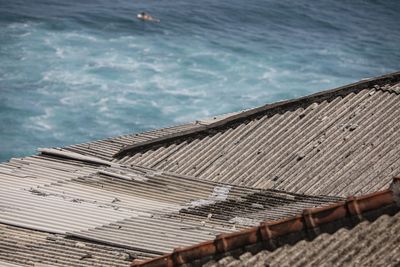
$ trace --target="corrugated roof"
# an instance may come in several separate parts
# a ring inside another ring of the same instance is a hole
[[[82,240],[69,239],[64,236],[26,229],[3,224],[0,224],[0,266],[4,267],[25,266],[34,266],[38,267],[51,266],[103,266],[128,267],[133,258],[137,258],[146,259],[155,255],[150,254],[140,253],[133,251],[94,243]]]
[[[400,173],[400,135],[397,134],[400,126],[400,95],[392,88],[397,88],[400,74],[396,73],[388,77],[369,80],[345,87],[292,101],[272,105],[238,114],[220,121],[213,126],[187,132],[182,132],[154,140],[142,142],[122,152],[129,154],[116,161],[127,165],[135,164],[218,182],[262,188],[273,188],[297,193],[333,195],[344,196],[372,192],[385,188],[390,182],[388,178]]]
[[[191,123],[165,128],[158,129],[145,132],[125,135],[114,137],[103,140],[92,141],[85,143],[74,145],[68,146],[64,148],[66,150],[86,155],[94,156],[102,159],[109,160],[113,160],[113,155],[125,147],[137,143],[154,140],[161,137],[166,136],[177,133],[189,131],[193,131],[199,128],[203,127],[215,119],[205,119],[206,120],[201,120]],[[219,119],[218,115],[215,120]]]
[[[22,267],[25,265],[21,265],[9,262],[1,261],[0,259],[0,266],[5,267]]]
[[[29,157],[22,159],[14,159],[7,163],[0,165],[0,201],[1,205],[0,214],[0,222],[55,233],[65,233],[69,231],[74,231],[102,225],[106,223],[131,216],[130,212],[116,211],[112,207],[106,208],[100,208],[94,203],[74,201],[74,199],[67,199],[60,195],[53,195],[42,192],[40,188],[47,188],[54,184],[61,184],[66,181],[82,176],[85,176],[97,171],[93,166],[81,164],[77,166],[75,162],[66,160],[57,162],[54,158],[38,156],[40,157]]]
[[[265,218],[280,218],[296,213],[306,207],[313,207],[337,201],[338,197],[316,196],[309,196],[287,193],[275,190],[266,190],[230,185],[209,181],[201,181],[194,178],[137,166],[124,166],[93,157],[84,156],[63,150],[42,149],[43,155],[12,160],[8,163],[0,164],[0,222],[16,226],[88,240],[156,255],[160,255],[179,245],[190,245],[207,239],[223,232],[233,232],[258,223]]]
[[[376,191],[389,186],[390,177],[400,173],[400,137],[397,133],[399,129],[400,72],[309,96],[183,125],[139,134],[122,136],[67,147],[63,149],[41,149],[41,155],[11,160],[0,165],[0,223],[8,224],[5,234],[15,225],[15,231],[29,231],[59,238],[64,243],[54,251],[47,243],[39,256],[23,252],[15,262],[24,264],[29,255],[40,260],[45,257],[61,258],[60,265],[68,260],[69,240],[80,238],[85,242],[103,246],[96,254],[111,247],[130,250],[141,258],[151,257],[168,252],[175,247],[192,245],[211,238],[219,233],[234,232],[255,225],[264,220],[275,220],[294,215],[305,209],[335,202],[343,196]],[[21,242],[42,244],[40,238],[30,241],[31,235],[15,234]],[[11,253],[0,254],[0,261],[14,262]],[[0,247],[12,240],[11,236],[0,238]],[[73,256],[68,266],[75,264]]]
[[[294,266],[400,266],[400,240],[399,236],[400,226],[400,212],[394,216],[384,215],[373,222],[366,221],[361,223],[352,229],[343,228],[333,234],[322,234],[312,241],[303,240],[293,246],[287,245],[272,252],[265,250],[253,255],[249,252],[243,254],[237,259],[231,256],[223,258],[217,262],[212,261],[202,266],[205,267],[220,267],[224,266],[235,267]]]
[[[280,259],[279,263],[290,266],[289,262],[301,261],[305,263],[315,263],[313,257],[304,257],[308,254],[316,253],[318,245],[323,245],[315,238],[324,233],[334,233],[343,228],[351,228],[365,220],[373,221],[384,214],[393,215],[400,211],[400,178],[394,178],[390,189],[348,199],[325,207],[306,209],[296,216],[276,221],[263,221],[259,226],[233,233],[219,235],[214,239],[191,246],[177,248],[171,253],[154,259],[143,261],[135,260],[131,266],[155,267],[190,266],[200,266],[211,259],[218,259],[222,257],[222,261],[218,262],[217,266],[239,266],[249,257],[247,251],[258,252],[262,250],[275,251]],[[370,253],[383,239],[374,240],[372,248],[367,245],[377,235],[362,240],[352,237],[354,242],[364,242],[366,252],[359,252],[357,248],[353,248],[351,244],[346,244],[346,237],[339,241],[349,246],[349,258],[356,254],[351,260],[362,257],[364,253]],[[252,260],[246,267],[256,263],[260,266],[268,266],[269,262]],[[389,246],[395,247],[400,242],[399,238],[391,238]],[[294,249],[285,250],[281,248],[289,244],[296,244]],[[328,257],[330,253],[337,252],[334,245],[324,256]],[[314,240],[309,247],[305,242],[297,243],[302,240]],[[231,256],[243,254],[239,260],[234,260]],[[299,250],[304,253],[290,254],[294,251]],[[382,232],[386,225],[382,227],[376,227]],[[319,260],[324,262],[324,257],[320,256]],[[393,230],[385,235],[394,234]],[[328,242],[336,238],[332,237]],[[288,264],[286,258],[290,259]],[[263,252],[264,255],[269,253]],[[211,263],[216,263],[212,260]]]
[[[119,151],[124,148],[134,144],[139,144],[145,142],[150,142],[164,137],[168,137],[175,134],[194,132],[214,124],[227,118],[245,112],[244,111],[234,112],[219,115],[208,118],[197,120],[197,121],[180,125],[164,128],[138,133],[131,134],[108,138],[103,140],[92,141],[80,144],[68,146],[63,149],[82,154],[96,157],[107,160],[112,160],[114,155]]]

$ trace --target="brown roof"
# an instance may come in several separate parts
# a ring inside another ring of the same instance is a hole
[[[340,202],[321,208],[305,209],[302,214],[294,217],[277,221],[269,221],[263,222],[257,227],[234,233],[222,235],[218,236],[213,240],[189,247],[175,249],[173,253],[158,258],[145,261],[134,260],[132,266],[160,267],[177,266],[182,264],[195,266],[200,265],[211,258],[218,258],[222,255],[233,254],[243,252],[247,249],[254,250],[266,249],[270,251],[287,244],[295,244],[300,247],[302,246],[296,242],[305,239],[313,239],[323,233],[333,233],[344,227],[351,227],[365,220],[373,220],[384,214],[394,214],[400,210],[400,178],[395,178],[390,189],[362,196],[349,198],[344,202]],[[394,240],[397,245],[400,241],[396,238]],[[313,261],[309,257],[303,261]],[[285,259],[281,260],[287,264]],[[318,242],[318,239],[312,242]],[[368,245],[365,249],[369,249]]]

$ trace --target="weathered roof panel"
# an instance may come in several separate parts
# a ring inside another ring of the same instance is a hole
[[[210,239],[217,234],[233,232],[253,226],[264,220],[277,220],[298,214],[302,210],[335,202],[345,196],[362,194],[387,188],[393,176],[400,174],[400,108],[400,73],[395,73],[293,100],[284,101],[245,111],[228,114],[183,125],[138,134],[122,136],[67,147],[63,149],[41,149],[41,155],[12,160],[0,165],[0,261],[25,265],[42,263],[75,266],[100,265],[101,258],[79,256],[83,251],[74,249],[77,238],[93,247],[93,253],[102,257],[111,254],[109,265],[119,262],[120,250],[132,251],[139,258],[153,257],[170,251],[175,247],[188,246]],[[354,203],[349,200],[340,212],[351,212]],[[308,215],[304,214],[296,223],[310,223]],[[229,235],[221,235],[215,239],[217,243]],[[303,253],[300,245],[292,253]],[[41,239],[49,240],[62,242],[48,244]],[[251,238],[260,238],[250,229]],[[30,255],[26,248],[34,248]],[[73,257],[68,259],[68,250]]]
[[[94,243],[83,240],[69,239],[64,236],[26,229],[3,224],[0,224],[0,266],[7,266],[11,267],[18,266],[77,266],[103,266],[128,267],[133,258],[146,259],[153,257],[155,255]]]
[[[201,181],[195,178],[138,166],[124,166],[90,156],[84,156],[63,150],[42,149],[43,155],[12,160],[8,163],[0,164],[0,222],[11,225],[63,235],[153,254],[160,255],[181,244],[193,244],[207,239],[220,233],[236,231],[258,223],[265,218],[281,218],[299,211],[306,207],[313,207],[337,201],[338,197],[318,196],[309,196],[287,193],[275,190],[266,190],[225,184],[209,181]]]
[[[22,265],[9,262],[1,261],[0,259],[0,266],[5,267],[23,267],[26,265]]]
[[[164,145],[169,142],[181,139],[187,139],[197,134],[209,134],[216,130],[221,130],[220,128],[231,127],[240,123],[246,122],[250,120],[264,116],[288,111],[306,107],[313,103],[320,103],[326,100],[328,101],[335,98],[347,95],[351,93],[357,93],[362,90],[367,89],[371,89],[390,92],[397,93],[397,90],[392,90],[400,80],[400,72],[393,73],[374,78],[364,79],[358,82],[352,84],[302,97],[295,99],[282,101],[247,110],[240,112],[234,113],[230,116],[223,116],[213,123],[208,123],[203,127],[197,127],[197,129],[192,129],[188,131],[183,130],[179,132],[139,143],[133,144],[124,148],[114,156],[120,157],[154,146],[160,145],[160,144]]]
[[[205,267],[220,267],[224,266],[237,267],[289,266],[399,266],[400,262],[400,239],[398,234],[400,230],[400,212],[394,216],[384,215],[373,222],[364,221],[351,230],[344,228],[332,234],[322,234],[312,241],[303,240],[293,246],[287,245],[272,252],[264,250],[254,255],[248,252],[242,255],[237,259],[230,256],[222,259],[217,262],[210,262],[202,266]]]
[[[278,255],[281,259],[281,264],[287,264],[285,257],[293,257],[293,261],[300,260],[306,263],[313,263],[313,257],[302,258],[307,254],[304,250],[311,250],[311,253],[322,248],[316,245],[309,247],[301,240],[318,240],[318,236],[327,233],[332,234],[344,228],[350,229],[364,221],[373,221],[383,215],[394,215],[400,211],[400,178],[394,178],[390,188],[386,190],[348,199],[323,207],[307,209],[295,216],[276,221],[262,221],[259,226],[233,233],[219,235],[214,239],[191,246],[177,248],[171,253],[146,261],[135,260],[132,266],[141,267],[194,266],[199,266],[207,262],[213,263],[217,259],[224,258],[216,266],[225,266],[229,264],[233,266],[242,266],[240,261],[249,258],[247,252],[257,253],[262,250],[277,251],[288,245],[293,245],[301,250],[306,246],[302,253],[292,255],[290,250]],[[258,262],[252,261],[251,264],[259,264],[259,266],[270,266],[264,261]],[[398,238],[390,240],[392,246],[396,246],[400,242]],[[364,244],[366,250],[370,249],[368,240]],[[358,254],[358,248],[351,252]],[[239,258],[241,260],[233,260],[232,256]],[[362,252],[356,257],[363,257]],[[333,247],[330,253],[336,251]],[[354,243],[361,240],[354,239]],[[328,243],[335,243],[329,239]],[[353,247],[350,243],[350,252]],[[244,252],[243,258],[239,257]],[[323,262],[323,256],[319,259]]]
[[[386,178],[399,174],[398,145],[398,117],[400,71],[375,78],[367,79],[359,82],[297,99],[284,101],[244,111],[227,114],[183,125],[143,133],[122,136],[66,147],[66,150],[124,164],[140,165],[208,180],[260,188],[272,188],[301,193],[343,196],[371,192],[385,188],[389,182]],[[116,152],[119,158],[112,158]],[[126,151],[127,155],[120,158]]]
[[[200,124],[192,123],[169,127],[145,132],[119,136],[102,140],[92,141],[80,144],[68,146],[63,149],[85,155],[94,156],[103,159],[108,160],[112,160],[115,153],[127,146],[134,144],[156,139],[166,135],[170,135],[179,132],[195,129],[202,126]]]
[[[386,179],[400,173],[399,149],[400,137],[398,133],[400,125],[400,95],[373,89],[367,89],[359,92],[317,103],[312,103],[307,107],[263,117],[205,136],[194,138],[122,158],[119,162],[125,164],[136,164],[219,182],[263,188],[272,188],[300,193],[334,195],[343,196],[376,191],[382,189],[391,182]]]

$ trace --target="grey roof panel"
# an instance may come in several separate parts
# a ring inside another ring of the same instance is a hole
[[[0,165],[0,222],[0,234],[8,233],[11,228],[1,228],[5,224],[19,226],[14,231],[21,242],[29,241],[34,234],[21,235],[16,233],[24,228],[46,231],[50,239],[61,237],[63,244],[46,247],[38,238],[28,244],[34,248],[45,246],[38,254],[30,254],[17,246],[16,262],[27,265],[29,256],[39,261],[53,254],[59,265],[80,266],[81,262],[69,264],[74,258],[66,259],[70,238],[81,238],[92,244],[103,244],[105,250],[108,245],[133,251],[147,257],[170,252],[172,248],[194,244],[211,238],[216,234],[234,231],[257,224],[264,219],[274,220],[297,214],[304,209],[335,202],[344,196],[372,192],[387,187],[392,176],[400,173],[400,138],[398,134],[400,118],[399,72],[386,76],[301,98],[179,126],[137,134],[121,136],[67,147],[62,150],[42,150],[42,155],[12,160]],[[16,241],[11,235],[0,238],[0,247],[9,249]],[[115,153],[132,145],[138,151],[119,158],[112,158]],[[0,261],[13,262],[10,250],[0,250]]]
[[[210,262],[204,265],[208,267],[216,267],[229,266],[233,267],[262,266],[398,266],[400,263],[400,239],[398,233],[400,230],[400,213],[392,217],[387,215],[383,215],[373,222],[366,221],[359,224],[351,230],[343,228],[333,234],[324,234],[320,235],[312,241],[301,241],[292,246],[286,245],[272,252],[265,250],[260,252],[253,256],[248,252],[244,254],[238,259],[231,257],[225,258],[216,263]]]
[[[169,251],[180,244],[187,245],[206,240],[219,233],[235,231],[257,224],[266,218],[277,219],[297,213],[303,209],[322,205],[326,203],[336,202],[339,198],[324,196],[309,196],[287,193],[275,190],[266,190],[199,180],[195,178],[138,166],[124,166],[95,158],[58,150],[43,150],[45,155],[12,160],[0,165],[0,223],[83,239],[158,255]]]
[[[376,191],[388,185],[392,176],[400,173],[400,162],[398,158],[400,136],[396,134],[399,129],[400,109],[400,95],[372,88],[326,100],[319,103],[311,103],[307,106],[258,118],[209,134],[182,140],[172,144],[126,156],[117,162],[124,164],[136,164],[208,180],[260,188],[272,188],[300,193],[344,196]]]
[[[291,100],[282,101],[247,110],[218,120],[214,123],[208,124],[203,127],[198,127],[189,131],[181,131],[173,134],[131,145],[126,147],[114,156],[121,158],[122,156],[160,145],[164,145],[168,143],[182,139],[188,139],[197,135],[207,135],[222,128],[231,127],[239,123],[246,123],[246,121],[254,119],[258,117],[279,113],[296,109],[303,108],[313,103],[318,103],[338,97],[344,96],[353,93],[357,93],[362,90],[367,89],[373,89],[392,92],[396,93],[396,91],[388,90],[392,84],[398,83],[400,79],[400,72],[396,72],[374,78],[367,79],[348,85]]]
[[[178,132],[190,130],[195,129],[202,126],[200,124],[192,123],[165,128],[164,128],[141,133],[137,133],[128,135],[119,136],[102,140],[92,141],[80,144],[68,146],[63,149],[67,150],[85,155],[94,156],[102,159],[111,160],[113,159],[113,155],[126,146],[155,139],[163,136],[173,134]]]
[[[11,267],[18,266],[101,266],[129,267],[132,258],[146,259],[156,256],[153,254],[148,254],[131,250],[114,247],[81,240],[67,238],[64,236],[26,229],[3,224],[0,224],[0,266],[7,266]]]
[[[398,130],[399,106],[400,95],[398,91],[400,76],[398,72],[376,78],[368,79],[349,85],[293,100],[284,101],[249,110],[227,114],[187,124],[136,134],[122,136],[65,147],[66,150],[127,165],[131,164],[173,172],[206,180],[262,188],[272,188],[300,193],[344,196],[376,191],[385,187],[390,181],[391,176],[399,174],[398,145],[398,135],[394,134]],[[139,147],[137,152],[120,158],[113,158],[113,154],[132,145]]]
[[[0,266],[5,267],[24,267],[25,265],[16,264],[9,262],[1,261],[0,259]]]

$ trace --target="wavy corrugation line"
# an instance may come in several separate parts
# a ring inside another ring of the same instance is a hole
[[[365,221],[373,221],[383,215],[395,215],[400,209],[399,203],[400,183],[400,178],[394,178],[389,189],[384,190],[357,197],[349,197],[345,200],[322,207],[307,209],[297,215],[279,220],[263,221],[258,226],[232,233],[218,235],[215,239],[184,247],[176,247],[173,252],[153,259],[143,261],[133,260],[132,266],[141,267],[155,267],[190,266],[198,266],[212,259],[235,255],[245,254],[250,251],[255,252],[262,250],[276,251],[294,244],[295,248],[300,240],[313,240],[326,233],[334,234],[347,227],[351,228]],[[220,262],[226,264],[230,263],[234,266],[242,263],[229,257]],[[396,238],[390,240],[390,244],[393,248],[400,240]],[[312,257],[306,258],[302,255],[296,260],[311,261]],[[268,262],[252,262],[259,265],[268,265]],[[362,249],[368,249],[371,247],[367,246]],[[322,259],[323,263],[330,262]],[[392,233],[386,231],[386,235]],[[246,254],[243,259],[248,258]],[[286,259],[282,261],[287,264]],[[360,255],[357,251],[352,251]]]
[[[391,182],[387,178],[398,174],[399,162],[400,137],[397,133],[400,125],[400,94],[372,87],[357,92],[333,97],[320,103],[312,102],[307,106],[249,120],[230,128],[216,130],[211,134],[201,134],[170,144],[166,142],[163,146],[136,152],[132,155],[124,156],[119,162],[125,164],[136,164],[208,180],[260,188],[273,188],[297,193],[333,195],[342,196],[373,192],[384,188]]]
[[[257,223],[265,217],[280,218],[296,212],[306,207],[312,207],[338,200],[334,197],[311,197],[272,190],[264,190],[223,184],[210,181],[200,181],[194,178],[137,166],[129,167],[90,156],[78,154],[67,150],[49,149],[40,149],[43,155],[14,160],[0,165],[0,197],[2,205],[0,212],[0,222],[21,227],[52,233],[61,234],[134,250],[159,255],[180,244],[193,244],[223,232],[233,232]]]
[[[255,267],[274,266],[329,266],[399,266],[400,260],[398,256],[400,252],[400,241],[397,234],[400,230],[400,212],[392,217],[388,215],[383,215],[373,222],[366,221],[361,223],[351,230],[344,228],[331,235],[329,234],[322,234],[312,241],[303,240],[292,246],[284,246],[272,252],[265,250],[253,255],[248,252],[241,255],[239,259],[231,257],[227,257],[215,262],[210,262],[205,266],[210,267],[220,267],[224,266],[241,267],[247,266]]]

